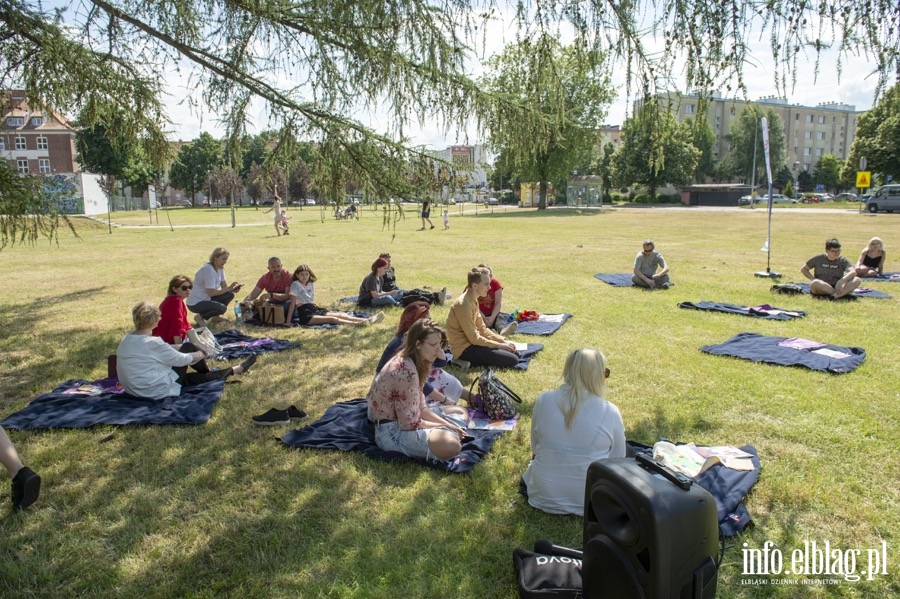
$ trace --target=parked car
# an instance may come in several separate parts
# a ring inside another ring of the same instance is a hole
[[[484,205],[499,205],[499,200],[496,198],[486,198],[484,202]]]
[[[274,203],[274,198],[265,198],[267,199],[260,200],[258,203],[259,206],[272,206]]]
[[[312,206],[316,205],[316,200],[310,198],[305,200],[306,204],[307,205]]]
[[[845,192],[838,195],[834,197],[834,201],[839,201],[856,202],[858,201],[858,197],[856,194]]]
[[[191,207],[192,205],[190,200],[186,199],[178,199],[169,203],[169,207]]]
[[[797,203],[797,200],[789,198],[785,195],[781,194],[773,194],[772,197],[773,204],[780,203]],[[754,201],[759,204],[763,204],[767,203],[768,199],[767,194],[762,196],[757,196]]]
[[[754,196],[748,195],[739,198],[738,202],[738,206],[746,205],[750,205],[754,200]]]
[[[823,201],[819,195],[806,195],[801,198],[801,203],[819,203]]]
[[[866,202],[866,209],[871,213],[876,213],[880,211],[889,212],[900,211],[900,185],[884,185],[877,190]]]

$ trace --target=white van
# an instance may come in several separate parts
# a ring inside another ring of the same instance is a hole
[[[866,202],[866,209],[871,213],[876,213],[880,211],[889,212],[900,211],[900,185],[884,185],[877,190]]]

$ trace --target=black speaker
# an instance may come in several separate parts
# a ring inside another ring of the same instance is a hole
[[[713,599],[716,593],[717,571],[715,560],[718,548],[717,510],[714,498],[690,479],[663,466],[649,457],[640,455],[636,458],[619,458],[599,460],[589,466],[586,479],[582,578],[585,599]]]

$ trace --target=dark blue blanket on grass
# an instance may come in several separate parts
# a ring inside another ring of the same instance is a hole
[[[593,275],[598,279],[611,285],[618,287],[629,287],[634,286],[632,279],[633,274],[628,273],[620,274],[605,274],[601,273]]]
[[[527,349],[519,353],[519,361],[514,368],[520,370],[527,370],[531,360],[537,352],[544,348],[544,344],[527,343]]]
[[[60,384],[51,392],[39,396],[23,409],[7,417],[0,425],[6,428],[21,429],[84,428],[99,424],[119,425],[132,424],[202,424],[207,422],[224,389],[225,380],[213,381],[189,387],[182,387],[181,395],[155,400],[139,398],[123,393],[110,392],[93,395],[65,392],[92,383],[81,379],[72,379]]]
[[[870,280],[879,281],[883,281],[900,282],[900,272],[883,272],[882,274]],[[865,281],[869,279],[863,279]]]
[[[296,327],[311,329],[322,330],[339,328],[342,325],[336,324],[302,325],[296,320],[292,320],[291,323],[282,325],[274,325],[270,323],[266,323],[255,317],[244,322],[253,326],[262,327],[275,328],[282,329]],[[336,311],[344,314],[364,318],[372,316],[372,313],[353,311]]]
[[[697,303],[689,302],[682,302],[678,304],[680,308],[689,309],[693,309],[705,311],[714,311],[766,319],[777,320],[790,320],[806,316],[807,312],[796,310],[789,310],[782,308],[778,308],[765,304],[760,306],[752,307],[715,302],[703,301]]]
[[[245,335],[234,329],[232,329],[213,334],[223,348],[223,352],[216,357],[220,360],[228,360],[247,357],[251,355],[257,355],[270,352],[274,352],[301,347],[303,343],[269,338],[258,338]]]
[[[838,374],[850,372],[857,368],[865,360],[866,354],[863,348],[838,346],[827,344],[816,344],[804,349],[778,345],[789,340],[785,337],[766,336],[748,332],[742,332],[721,344],[701,346],[700,350],[711,354],[737,357],[757,362],[794,366],[801,366],[814,370]]]
[[[410,461],[414,460],[423,465],[447,472],[463,473],[472,470],[489,450],[502,431],[470,430],[475,439],[464,444],[462,451],[458,456],[448,461],[430,461],[410,457],[398,452],[385,451],[377,446],[374,439],[374,427],[367,417],[367,403],[365,399],[357,399],[349,401],[337,403],[329,407],[320,419],[302,428],[289,432],[280,440],[291,447],[348,451],[358,451],[371,458],[392,462]]]
[[[526,321],[517,323],[517,327],[516,334],[523,334],[547,336],[551,335],[557,331],[573,315],[566,313],[562,314],[541,314],[541,318],[548,318],[551,320]],[[498,328],[502,328],[508,325],[512,320],[512,315],[504,312],[500,312],[497,317],[500,324]]]
[[[877,299],[892,299],[891,295],[872,289],[863,287],[859,287],[850,294],[850,296],[863,298],[862,297]],[[804,294],[811,295],[809,283],[792,283],[799,287]],[[816,295],[812,297],[820,299],[835,299],[831,296],[818,296]]]

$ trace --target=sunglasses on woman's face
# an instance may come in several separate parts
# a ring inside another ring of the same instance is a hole
[[[187,291],[192,289],[192,286],[190,285],[183,285],[179,288],[183,291]]]

